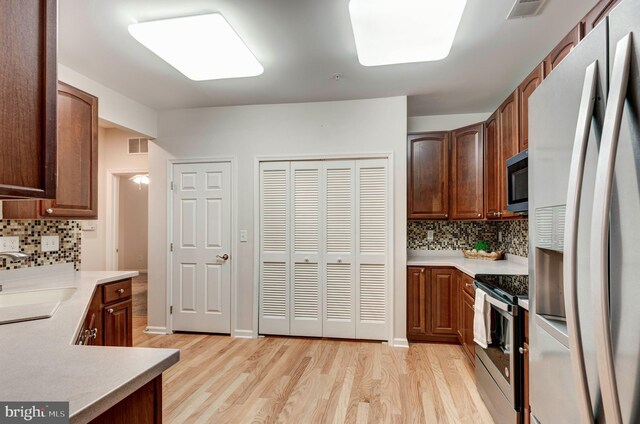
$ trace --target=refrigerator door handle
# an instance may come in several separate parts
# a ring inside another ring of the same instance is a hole
[[[610,89],[603,127],[600,151],[596,173],[591,233],[591,268],[592,296],[594,309],[597,365],[601,388],[604,413],[608,424],[623,424],[615,372],[609,309],[609,264],[608,260],[609,232],[609,219],[615,162],[621,124],[629,79],[632,39],[631,32],[617,43],[611,76]]]
[[[577,259],[578,225],[580,214],[580,201],[587,148],[596,97],[598,62],[594,61],[586,70],[569,174],[569,181],[567,197],[565,225],[563,278],[564,284],[564,297],[571,361],[577,389],[582,422],[591,424],[595,423],[588,383],[582,341],[577,293]]]

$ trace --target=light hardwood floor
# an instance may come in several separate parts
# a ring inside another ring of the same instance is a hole
[[[134,344],[138,346],[180,348],[182,360],[164,373],[164,423],[171,423],[418,423],[494,423],[477,392],[472,369],[459,346],[424,344],[412,345],[410,349],[391,348],[378,342],[365,342],[273,337],[251,340],[233,339],[227,336],[176,334],[168,336],[152,336],[143,334],[146,318],[134,318]]]

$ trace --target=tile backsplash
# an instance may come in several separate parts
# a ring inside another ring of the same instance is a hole
[[[73,263],[76,270],[80,269],[81,235],[80,223],[76,221],[32,220],[0,220],[0,236],[20,236],[20,250],[30,255],[28,259],[18,262],[14,262],[0,258],[0,270],[7,270],[65,263]],[[52,252],[41,252],[41,236],[58,235],[60,239],[60,250]]]
[[[507,253],[522,256],[528,256],[528,220],[501,221],[409,221],[407,228],[407,249],[432,250],[449,250],[472,249],[475,243],[480,240],[486,240],[493,250],[501,250]],[[434,237],[432,241],[427,240],[427,233],[430,229],[434,231]],[[502,242],[498,241],[498,231],[502,231]]]

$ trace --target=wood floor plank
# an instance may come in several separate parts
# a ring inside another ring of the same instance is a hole
[[[134,317],[134,345],[148,347],[173,347],[181,350],[181,361],[165,372],[163,380],[163,421],[168,424],[199,423],[302,423],[306,424],[347,423],[455,423],[494,424],[476,389],[474,372],[459,345],[412,344],[409,349],[393,348],[381,343],[317,339],[267,337],[254,340],[234,339],[228,336],[195,334],[149,335],[144,333],[146,318]]]

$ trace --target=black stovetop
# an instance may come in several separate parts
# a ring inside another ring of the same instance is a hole
[[[528,296],[528,291],[529,281],[527,275],[500,275],[480,274],[475,276],[475,280],[496,289],[504,295],[515,300],[519,297]]]

